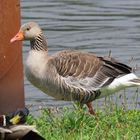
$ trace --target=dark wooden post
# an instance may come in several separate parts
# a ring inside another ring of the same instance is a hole
[[[0,114],[4,114],[15,111],[19,108],[23,108],[24,106],[24,92],[23,73],[22,58],[21,43],[16,43],[10,44],[10,39],[16,34],[19,29],[20,25],[20,1],[18,0],[0,0]]]

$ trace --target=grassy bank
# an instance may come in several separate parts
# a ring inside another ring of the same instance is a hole
[[[127,111],[121,108],[117,108],[115,109],[111,112],[103,111],[99,112],[101,111],[96,112],[96,116],[89,115],[87,112],[86,108],[81,109],[75,105],[73,110],[67,108],[63,108],[63,109],[59,111],[59,115],[52,113],[47,109],[43,110],[42,114],[40,117],[34,118],[33,116],[29,116],[27,120],[28,124],[32,124],[36,125],[37,128],[43,137],[47,140],[139,140],[140,138],[140,111],[135,109],[131,110],[127,110]]]

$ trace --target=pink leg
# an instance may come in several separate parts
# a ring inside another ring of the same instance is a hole
[[[86,103],[87,107],[88,107],[89,111],[90,114],[95,115],[95,114],[94,110],[92,106],[92,102],[88,102],[90,103]]]

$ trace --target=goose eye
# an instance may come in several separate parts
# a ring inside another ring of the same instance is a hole
[[[31,29],[29,28],[25,29],[28,31]]]

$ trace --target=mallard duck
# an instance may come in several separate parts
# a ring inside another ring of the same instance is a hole
[[[29,112],[30,111],[26,108],[21,108],[23,109],[18,109],[14,112],[13,112],[6,114],[0,115],[0,126],[6,126],[13,125],[22,124],[26,122],[26,117],[28,116]]]
[[[0,127],[0,140],[45,140],[44,138],[40,136],[38,131],[36,130],[34,126],[24,125],[12,125],[8,127]]]
[[[73,101],[78,101],[81,105],[85,104],[88,106],[90,114],[95,114],[91,102],[96,99],[107,96],[125,88],[140,85],[140,79],[132,72],[132,68],[109,57],[99,57],[92,53],[84,52],[76,50],[64,50],[57,53],[53,55],[48,55],[48,47],[46,38],[42,30],[38,24],[34,22],[30,22],[21,26],[19,32],[11,39],[11,43],[18,41],[26,40],[30,40],[30,49],[29,54],[27,58],[26,65],[26,75],[28,80],[35,86],[41,90],[45,93],[55,98],[60,100]]]

